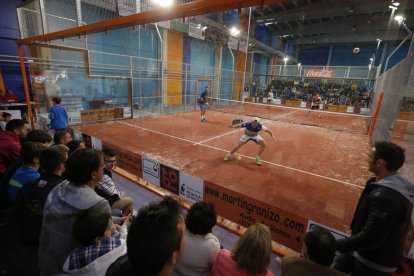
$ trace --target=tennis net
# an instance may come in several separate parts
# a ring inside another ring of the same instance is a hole
[[[257,117],[264,119],[296,124],[313,126],[352,133],[367,134],[372,116],[350,113],[328,111],[322,108],[321,110],[312,110],[310,113],[310,108],[302,107],[294,107],[271,103],[262,103],[246,102],[217,98],[210,98],[211,103],[210,110],[226,113],[234,114],[238,116]],[[345,106],[342,110],[346,110]]]

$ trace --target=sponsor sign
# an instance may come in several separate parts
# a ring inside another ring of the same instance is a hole
[[[114,108],[110,108],[106,109],[95,109],[85,110],[81,110],[81,122],[90,122],[103,121],[112,120],[116,117],[115,116]]]
[[[123,118],[124,116],[124,108],[114,108],[114,118]]]
[[[91,137],[91,141],[92,149],[98,150],[102,150],[102,140],[99,139],[94,137]]]
[[[157,161],[150,159],[146,157],[142,157],[142,165],[143,179],[153,184],[160,186],[160,165]]]
[[[332,69],[311,69],[305,69],[304,71],[305,77],[309,77],[324,78],[331,78],[335,77],[336,72]]]
[[[204,181],[200,178],[190,175],[182,171],[180,171],[179,188],[179,196],[193,203],[195,203],[203,200]]]
[[[204,194],[203,201],[214,203],[218,214],[243,226],[248,227],[256,223],[262,223],[268,226],[272,235],[273,240],[290,248],[298,252],[302,249],[303,239],[308,223],[307,219],[254,199],[237,192],[217,185],[204,180]]]
[[[179,171],[173,168],[160,164],[160,186],[165,189],[173,193],[178,195],[179,189]]]

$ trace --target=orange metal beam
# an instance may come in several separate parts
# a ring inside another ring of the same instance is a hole
[[[168,8],[162,8],[141,13],[113,19],[60,31],[38,36],[17,40],[18,45],[34,42],[42,42],[58,39],[63,39],[68,37],[81,36],[94,33],[103,32],[113,29],[117,29],[169,20],[173,19],[189,17],[235,9],[239,9],[254,6],[263,6],[272,3],[284,2],[287,0],[222,0],[218,1],[212,0],[202,0],[183,4]]]

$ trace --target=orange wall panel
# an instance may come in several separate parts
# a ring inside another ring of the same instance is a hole
[[[238,51],[236,53],[235,77],[234,78],[234,97],[233,99],[237,100],[241,100],[243,88],[243,73],[245,70],[244,66],[245,66],[246,53]]]
[[[177,32],[169,29],[168,33],[167,68],[168,73],[167,86],[167,96],[168,94],[167,104],[170,105],[182,104],[182,75],[183,49],[183,33]]]

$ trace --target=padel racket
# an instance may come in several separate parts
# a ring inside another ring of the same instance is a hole
[[[232,126],[237,125],[243,123],[243,120],[241,119],[234,119],[232,122]]]

